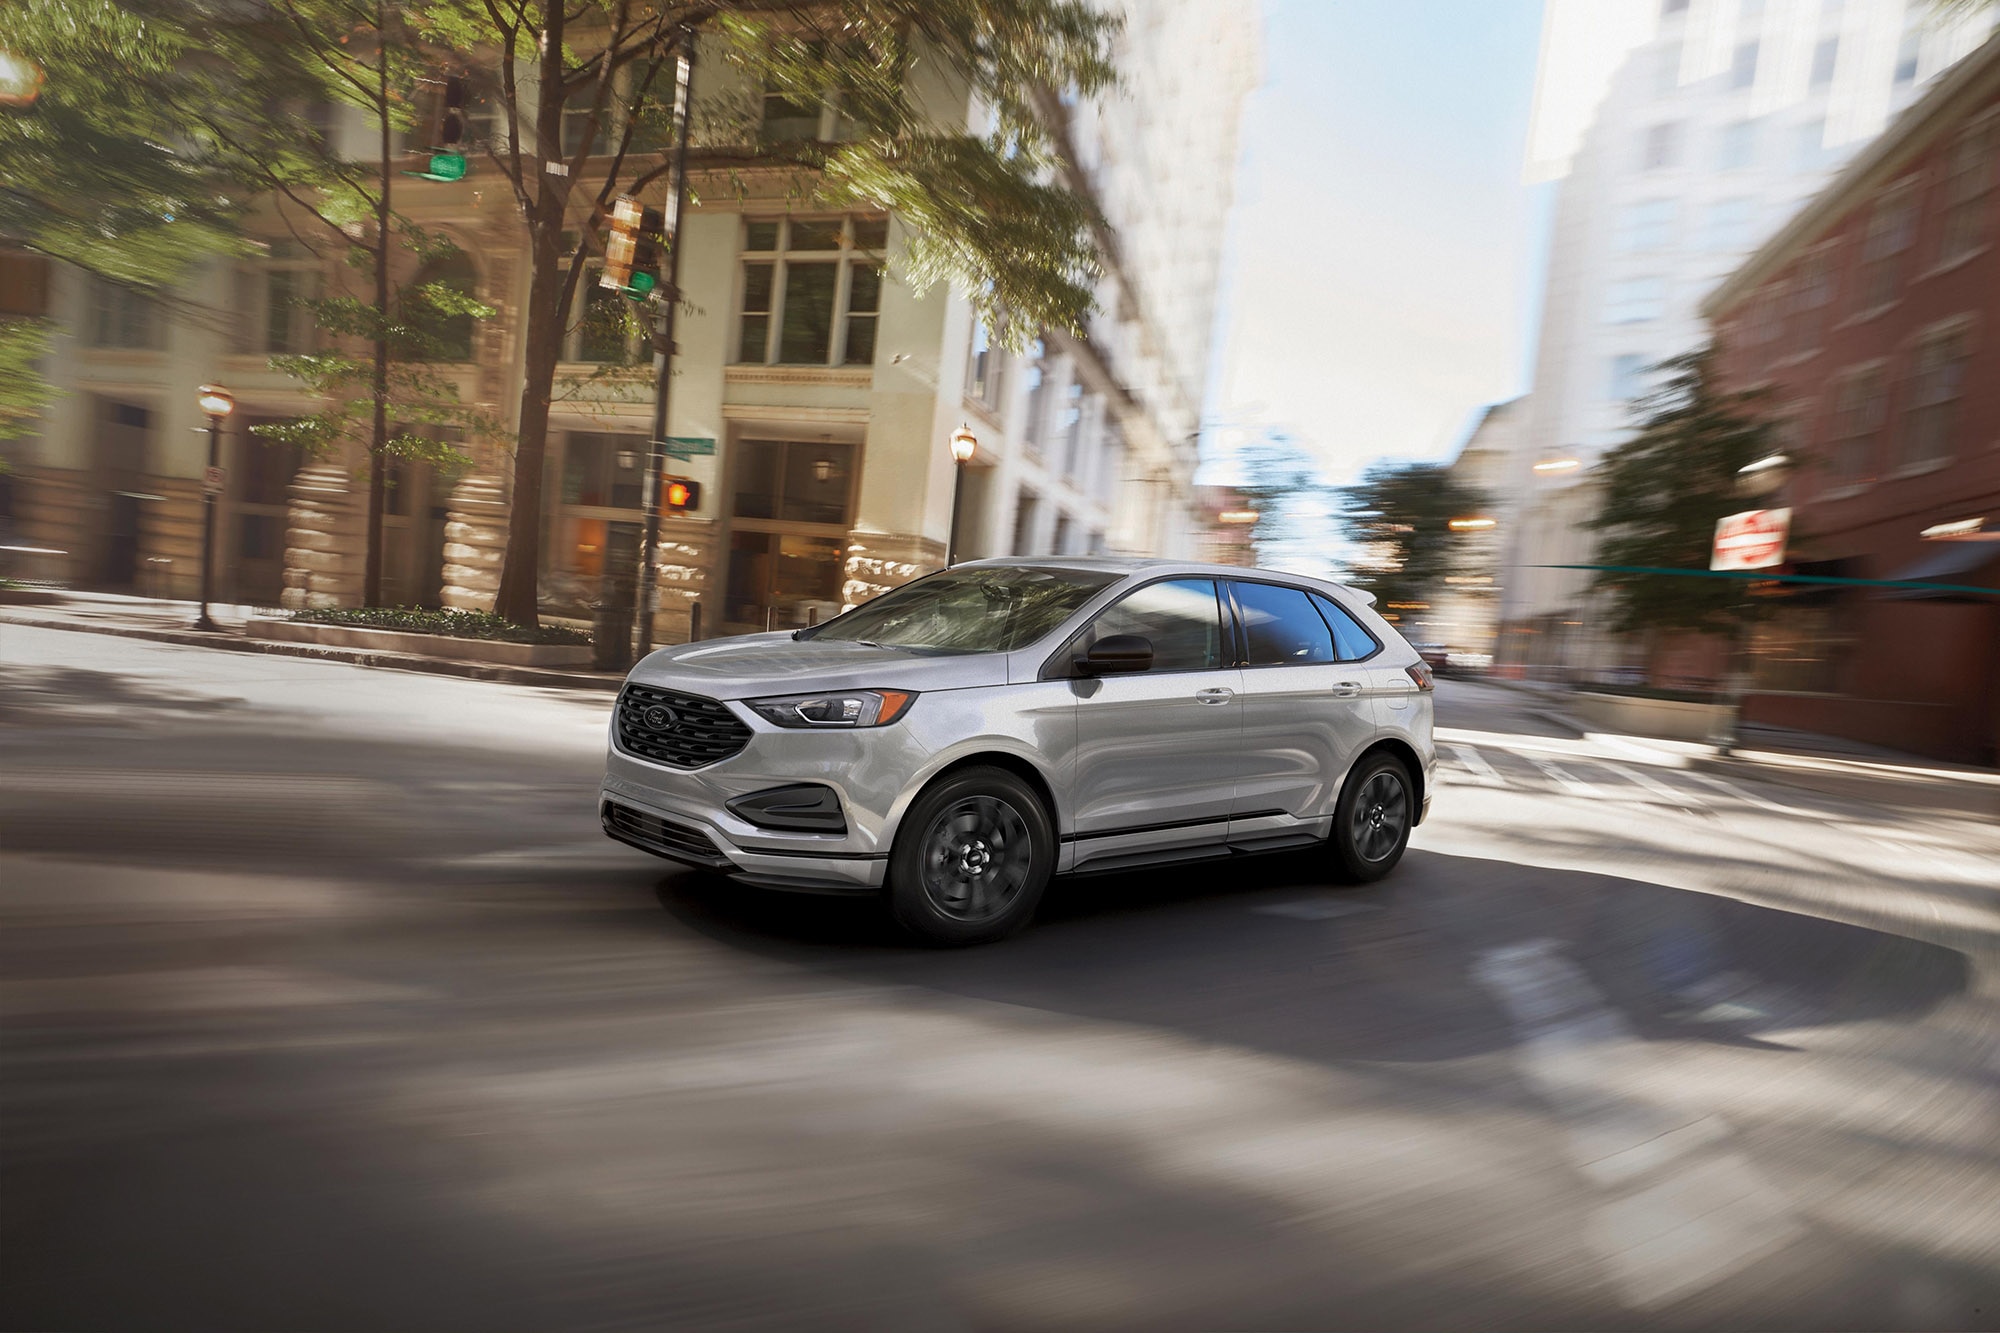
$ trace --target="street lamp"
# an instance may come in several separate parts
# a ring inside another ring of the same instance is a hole
[[[1553,473],[1574,470],[1581,466],[1581,460],[1573,457],[1564,457],[1544,460],[1532,465],[1532,470],[1539,473]]]
[[[208,455],[203,481],[204,514],[199,613],[193,627],[199,630],[215,630],[220,628],[209,615],[212,587],[215,540],[215,503],[222,479],[219,457],[219,440],[223,423],[233,410],[236,401],[226,389],[216,385],[202,385],[199,391],[198,404],[207,419]]]
[[[1497,520],[1490,517],[1461,517],[1448,519],[1448,528],[1453,531],[1470,531],[1494,528],[1497,524]]]
[[[977,440],[967,423],[963,423],[950,437],[949,445],[954,464],[954,479],[950,525],[947,546],[947,566],[954,565],[956,561],[964,469],[977,450]]]

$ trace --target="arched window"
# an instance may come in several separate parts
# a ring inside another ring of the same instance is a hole
[[[416,354],[419,359],[444,362],[469,362],[473,360],[473,340],[474,320],[470,314],[447,313],[436,309],[416,295],[419,289],[434,283],[468,296],[477,295],[478,274],[470,258],[461,251],[427,263],[411,282],[405,305],[405,321],[422,336]]]

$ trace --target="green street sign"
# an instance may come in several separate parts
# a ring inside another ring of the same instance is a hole
[[[630,274],[627,284],[623,289],[624,294],[633,299],[642,299],[656,288],[658,279],[654,273],[644,270],[636,270]]]
[[[715,453],[716,440],[712,437],[668,437],[661,441],[656,441],[655,445],[664,453],[673,457],[684,460],[699,455],[711,455]]]
[[[464,154],[455,152],[440,152],[430,155],[428,169],[422,172],[406,172],[402,174],[435,182],[450,183],[464,179],[468,172],[468,159]]]

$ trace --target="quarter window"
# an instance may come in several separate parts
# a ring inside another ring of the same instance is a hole
[[[1231,585],[1245,636],[1247,665],[1258,666],[1330,663],[1336,660],[1332,635],[1325,621],[1316,613],[1308,595],[1300,589],[1237,581]]]
[[[865,218],[805,219],[746,220],[736,360],[744,364],[871,365],[874,359],[881,292],[882,251],[887,241],[886,220]]]
[[[1379,642],[1339,605],[1323,595],[1315,593],[1312,598],[1314,604],[1324,618],[1334,637],[1338,660],[1345,662],[1360,661],[1372,656],[1380,647]]]
[[[1115,635],[1137,635],[1152,643],[1154,671],[1219,669],[1223,663],[1221,618],[1214,581],[1205,579],[1181,579],[1152,584],[1138,590],[1101,614],[1082,636],[1075,651],[1083,654],[1096,641]]]

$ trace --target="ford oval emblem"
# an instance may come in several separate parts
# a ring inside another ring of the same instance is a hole
[[[642,722],[648,730],[659,732],[669,730],[678,720],[676,712],[671,708],[661,705],[654,705],[646,708],[642,715]]]

